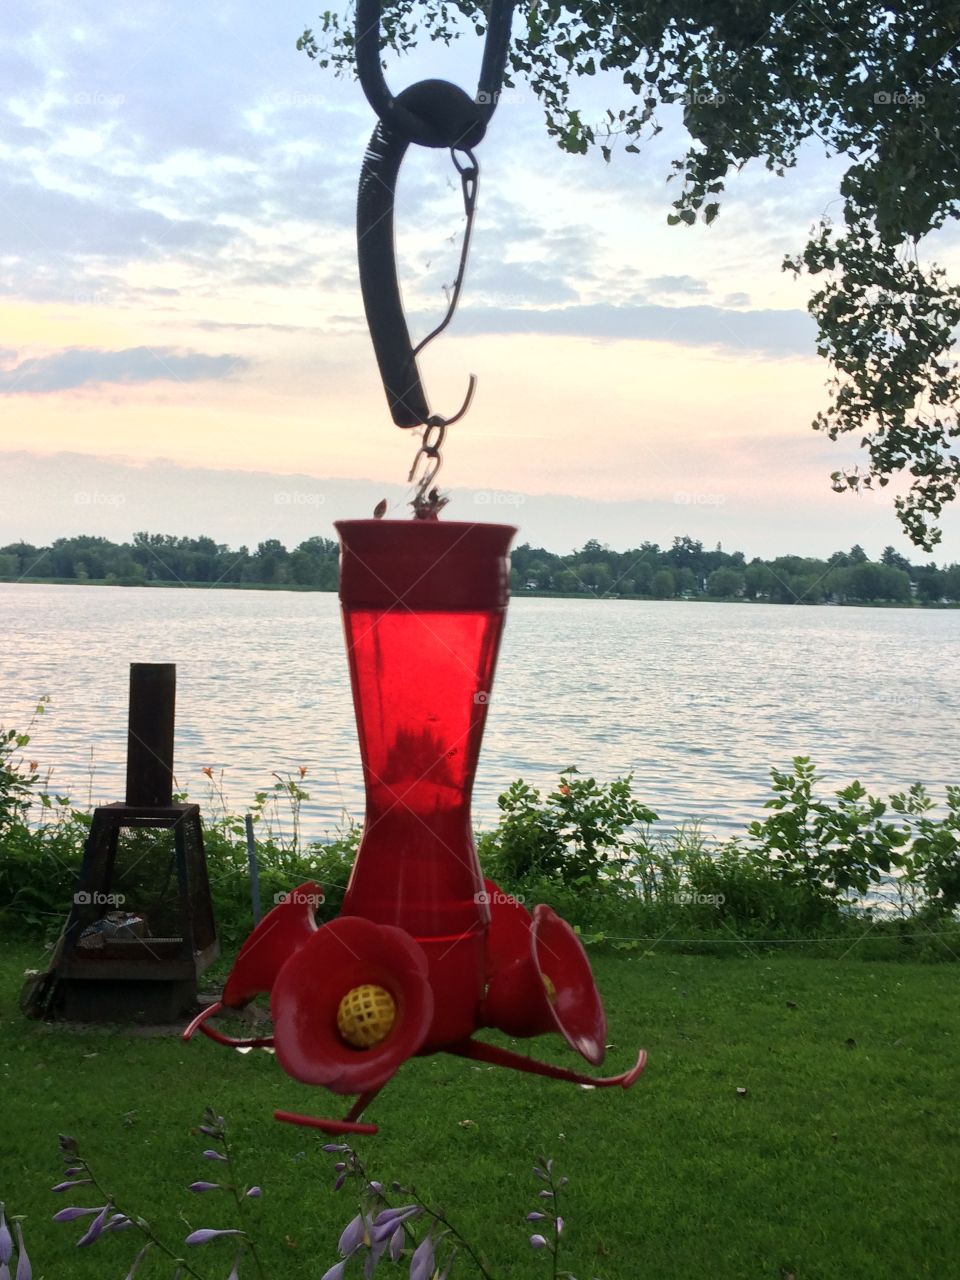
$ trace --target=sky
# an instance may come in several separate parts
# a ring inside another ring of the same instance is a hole
[[[391,423],[365,326],[356,267],[355,194],[363,152],[375,120],[357,84],[320,70],[294,47],[299,33],[318,19],[311,0],[256,4],[166,0],[123,6],[36,2],[0,12],[0,544],[90,532],[122,540],[138,530],[209,536],[232,545],[332,535],[333,519],[368,515],[382,496],[398,519],[407,514],[405,481],[417,441]],[[814,327],[804,308],[812,285],[779,269],[820,216],[837,211],[841,166],[810,149],[784,180],[752,166],[732,182],[716,223],[668,227],[670,161],[686,147],[678,117],[664,115],[664,131],[638,155],[568,157],[547,137],[537,99],[523,85],[505,92],[483,144],[477,220],[463,297],[456,320],[420,360],[432,407],[449,415],[460,405],[471,372],[479,381],[472,411],[449,431],[442,474],[450,518],[502,520],[520,525],[520,539],[564,553],[593,537],[619,549],[687,534],[749,555],[822,554],[859,543],[876,556],[887,543],[923,561],[898,530],[889,489],[875,496],[835,496],[829,473],[858,460],[853,442],[832,443],[809,425],[826,400],[827,365],[814,354]],[[416,338],[442,317],[464,217],[449,155],[412,148],[401,176],[396,216],[404,298]],[[471,35],[450,49],[428,43],[408,58],[387,60],[392,90],[431,75],[474,88],[481,48]],[[598,76],[576,91],[586,120],[626,101],[622,86]],[[960,515],[948,510],[934,560],[960,559]],[[960,269],[960,240],[937,244],[939,261]]]

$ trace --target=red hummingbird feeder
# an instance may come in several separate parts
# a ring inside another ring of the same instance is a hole
[[[336,1133],[377,1131],[359,1120],[366,1106],[408,1058],[440,1051],[575,1083],[628,1088],[644,1069],[645,1052],[626,1073],[599,1079],[473,1039],[486,1026],[520,1038],[555,1030],[592,1066],[602,1063],[607,1023],[586,955],[573,930],[545,905],[528,910],[481,874],[471,830],[471,796],[508,598],[508,550],[514,527],[417,519],[409,521],[357,520],[337,523],[341,544],[340,595],[366,792],[365,826],[339,918],[317,927],[313,911],[321,898],[317,884],[303,884],[261,920],[243,946],[219,1000],[189,1026],[233,1047],[272,1047],[285,1071],[295,1079],[357,1098],[342,1121],[277,1111],[276,1118]],[[273,1036],[249,1040],[232,1040],[207,1022],[222,1010],[239,1009],[260,993],[270,993]]]
[[[498,101],[510,36],[513,0],[491,0],[478,91],[473,97],[446,81],[426,80],[392,97],[380,66],[380,0],[356,0],[356,50],[359,81],[379,118],[361,172],[357,220],[360,279],[366,316],[391,415],[397,426],[425,428],[410,480],[425,457],[411,521],[371,519],[338,522],[341,545],[340,595],[366,792],[364,829],[339,917],[318,928],[313,910],[322,898],[317,884],[303,884],[259,922],[238,955],[219,1002],[204,1010],[188,1028],[236,1048],[272,1047],[289,1076],[357,1098],[342,1121],[276,1111],[276,1118],[334,1133],[377,1131],[359,1119],[369,1102],[408,1058],[440,1051],[577,1084],[630,1087],[645,1067],[643,1050],[632,1069],[614,1077],[594,1078],[474,1039],[476,1031],[493,1027],[515,1038],[556,1031],[592,1066],[602,1063],[606,1037],[605,1016],[585,952],[573,930],[546,905],[530,911],[481,874],[472,834],[470,801],[508,598],[508,551],[514,527],[437,520],[445,501],[433,488],[446,428],[467,412],[475,378],[459,411],[447,419],[430,411],[417,366],[417,354],[449,323],[459,298],[475,207],[479,169],[472,149],[481,140]],[[403,314],[396,265],[393,219],[398,170],[410,143],[449,150],[461,182],[466,225],[459,267],[444,321],[414,349]],[[226,1037],[208,1022],[221,1009],[239,1009],[262,992],[269,993],[274,1035],[245,1041]]]

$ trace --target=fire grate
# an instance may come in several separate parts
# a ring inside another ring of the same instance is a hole
[[[35,1000],[35,1012],[84,1022],[168,1022],[192,1012],[196,1004],[197,979],[219,954],[205,855],[199,805],[172,803],[175,670],[174,664],[131,664],[126,801],[95,809],[71,911],[50,971]]]

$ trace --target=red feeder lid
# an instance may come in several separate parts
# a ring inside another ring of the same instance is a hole
[[[508,549],[517,529],[512,526],[481,523],[413,520],[395,521],[368,519],[334,522],[342,543],[340,574],[340,599],[346,607],[388,608],[392,606],[412,610],[480,610],[506,607],[509,593]]]

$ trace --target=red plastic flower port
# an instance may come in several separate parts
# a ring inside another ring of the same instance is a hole
[[[607,1024],[586,953],[571,927],[546,905],[537,906],[532,917],[523,906],[488,879],[485,883],[492,919],[488,939],[488,987],[481,1009],[482,1022],[516,1037],[530,1037],[555,1029],[593,1066],[603,1062]]]
[[[242,1007],[256,995],[270,991],[281,969],[288,959],[317,933],[315,911],[323,896],[319,885],[307,882],[287,894],[256,926],[243,945],[224,988],[221,1004],[231,1008]]]
[[[381,1087],[423,1045],[434,1015],[434,1002],[424,950],[404,930],[345,915],[324,926],[285,963],[274,984],[271,999],[275,1047],[279,1063],[288,1074],[305,1083],[323,1085],[338,1094],[366,1093]]]
[[[606,1036],[606,1020],[602,1004],[585,950],[571,927],[548,906],[540,904],[534,908],[532,935],[533,959],[547,993],[550,1012],[557,1030],[584,1059],[593,1065],[599,1065],[604,1059]]]
[[[269,1047],[274,1043],[271,1036],[240,1039],[225,1035],[209,1023],[225,1008],[240,1009],[258,994],[269,992],[284,963],[318,931],[313,913],[323,897],[320,887],[312,882],[306,882],[288,894],[262,919],[243,944],[225,985],[221,999],[203,1010],[187,1027],[182,1038],[188,1042],[197,1031],[218,1042],[233,1048]]]

